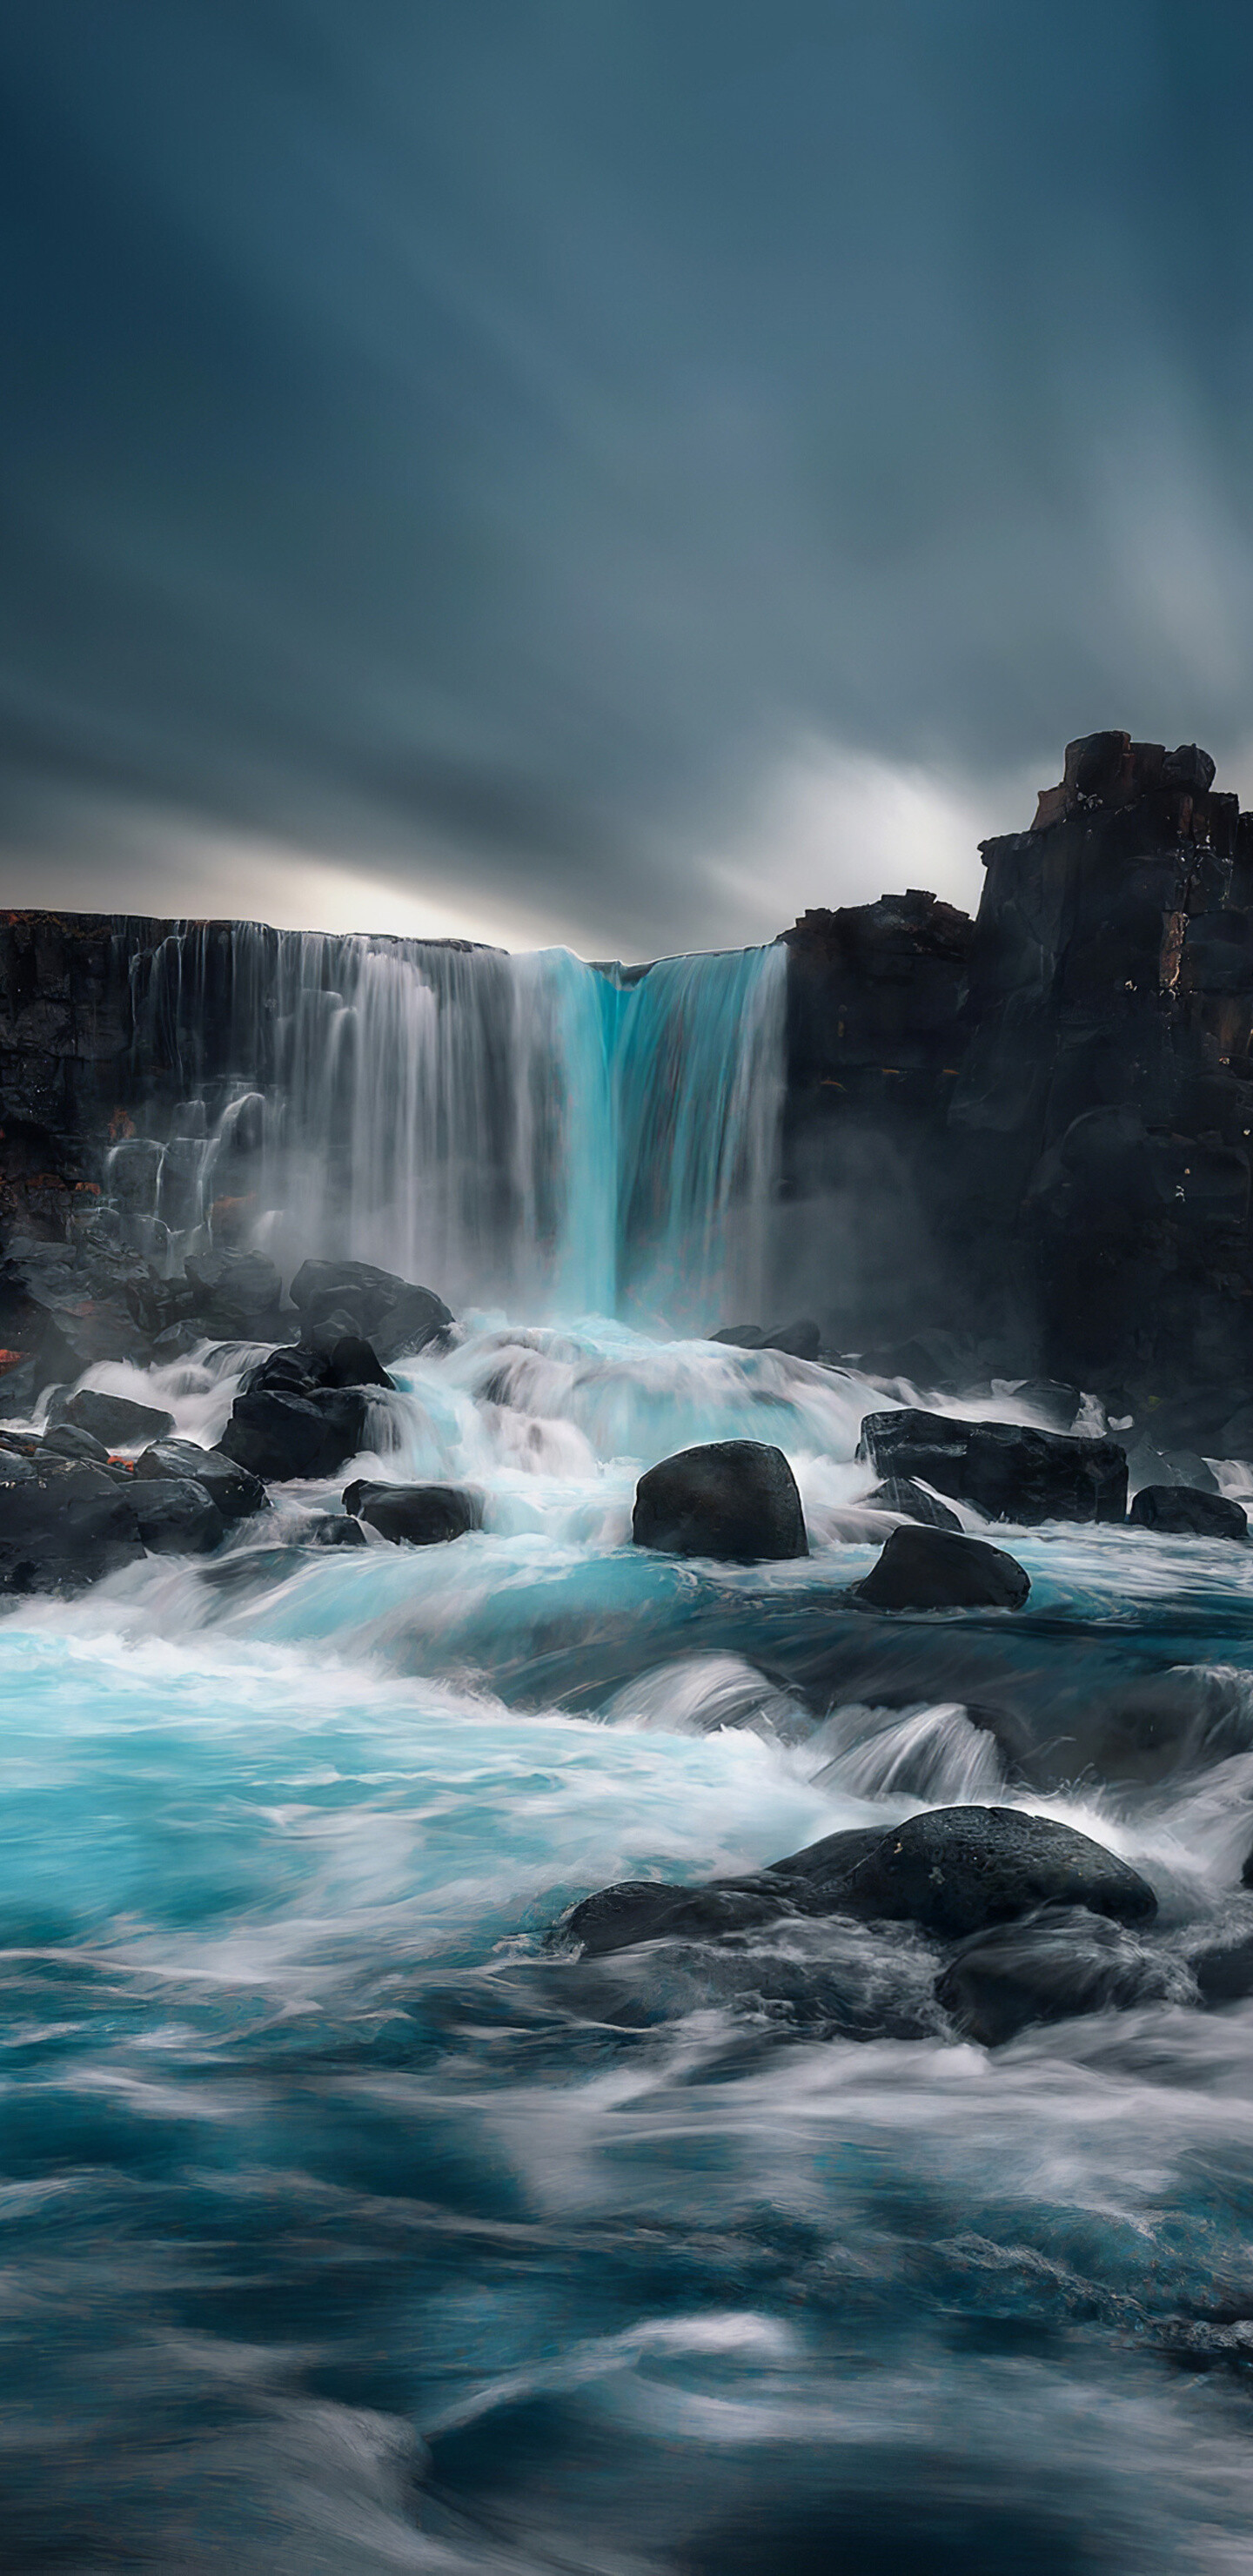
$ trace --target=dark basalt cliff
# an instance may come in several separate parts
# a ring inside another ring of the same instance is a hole
[[[1208,1388],[1229,1413],[1253,1393],[1253,1258],[1249,1182],[1253,1094],[1253,818],[1213,785],[1213,761],[1194,745],[1172,752],[1105,732],[1070,745],[1061,786],[1044,792],[1031,828],[983,845],[987,881],[976,921],[916,890],[863,907],[807,913],[789,933],[788,1083],[776,1252],[780,1298],[820,1316],[826,1342],[932,1378],[1046,1370],[1107,1392],[1172,1398]],[[7,1233],[58,1235],[98,1191],[107,1143],[127,1133],[168,1080],[160,1030],[140,1008],[152,953],[176,924],[130,918],[21,912],[0,916],[0,1223]],[[218,926],[199,933],[211,964]]]
[[[1253,1370],[1253,1246],[1249,1218],[1249,1151],[1253,1117],[1253,818],[1213,787],[1214,763],[1194,745],[1174,751],[1105,732],[1069,745],[1062,784],[1043,793],[1032,828],[982,845],[988,879],[975,922],[920,892],[851,911],[807,914],[787,936],[791,957],[787,1188],[798,1258],[818,1239],[846,1338],[871,1348],[917,1333],[982,1343],[990,1363],[1156,1393],[1245,1381]]]

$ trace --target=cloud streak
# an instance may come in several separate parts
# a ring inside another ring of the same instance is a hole
[[[766,934],[798,903],[867,894],[866,851],[908,839],[895,880],[926,881],[926,849],[959,885],[954,829],[1004,827],[1007,781],[1052,775],[1067,735],[1110,723],[1231,753],[1251,734],[1253,341],[1242,106],[1253,38],[1241,11],[1062,5],[1039,22],[998,7],[680,0],[467,0],[456,9],[183,0],[45,0],[0,34],[7,125],[0,185],[16,254],[13,392],[0,427],[11,523],[0,627],[6,893],[17,903],[71,881],[112,909],[119,877],[203,910],[242,873],[272,905],[353,898],[397,908],[629,956]]]

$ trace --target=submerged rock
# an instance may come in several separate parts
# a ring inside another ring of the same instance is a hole
[[[1239,1503],[1216,1492],[1198,1490],[1185,1485],[1147,1485],[1137,1493],[1130,1507],[1129,1522],[1162,1534],[1219,1538],[1237,1541],[1248,1539],[1248,1515]]]
[[[193,1480],[202,1485],[210,1494],[224,1521],[236,1521],[270,1507],[262,1480],[218,1447],[204,1449],[191,1440],[169,1439],[152,1445],[135,1460],[135,1476],[140,1479]]]
[[[399,1485],[359,1480],[348,1486],[343,1495],[344,1510],[355,1521],[364,1521],[386,1540],[421,1545],[447,1543],[482,1525],[482,1498],[463,1489],[432,1484]]]
[[[1126,1515],[1127,1470],[1124,1450],[1112,1440],[1080,1438],[1007,1423],[962,1421],[911,1408],[865,1416],[857,1454],[886,1476],[917,1478],[992,1518],[1029,1524],[1047,1520],[1122,1521]]]
[[[899,1514],[920,1525],[961,1534],[962,1525],[956,1513],[917,1483],[907,1478],[893,1477],[885,1480],[863,1498],[866,1506]]]
[[[298,1533],[305,1543],[327,1548],[362,1549],[368,1544],[363,1527],[357,1519],[343,1515],[329,1513],[316,1516]]]
[[[936,1981],[935,1997],[963,2035],[986,2047],[999,2046],[1033,2023],[1046,2024],[1089,2013],[1164,2000],[1196,2000],[1188,1972],[1167,1955],[1151,1952],[1120,1923],[1082,1907],[1049,1906],[1033,1916],[981,1930],[962,1944],[955,1958]]]
[[[89,1434],[108,1450],[136,1447],[165,1438],[174,1428],[174,1416],[166,1410],[93,1389],[81,1389],[54,1409],[57,1419]]]
[[[927,1610],[986,1607],[1013,1611],[1022,1608],[1031,1590],[1028,1574],[1011,1555],[985,1542],[936,1528],[904,1527],[892,1531],[872,1572],[854,1588],[857,1597],[870,1607],[886,1610]]]
[[[360,1390],[319,1387],[300,1393],[255,1387],[237,1397],[220,1446],[227,1456],[267,1482],[332,1476],[365,1445],[368,1399]]]
[[[767,1444],[738,1440],[694,1446],[660,1462],[638,1480],[631,1531],[635,1545],[662,1552],[735,1561],[763,1561],[803,1557],[809,1553],[800,1496],[784,1452]]]

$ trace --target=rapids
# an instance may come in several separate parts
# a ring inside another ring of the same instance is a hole
[[[6,1736],[1,2130],[6,2563],[23,2570],[367,2576],[405,2569],[611,2576],[1230,2576],[1247,2566],[1253,2490],[1246,2377],[1253,2357],[1253,2003],[1198,2012],[1186,1964],[1199,1939],[1253,1925],[1239,1867],[1253,1835],[1253,1588],[1242,1550],[1118,1529],[998,1531],[1033,1578],[1024,1613],[881,1622],[848,1602],[879,1546],[854,1445],[880,1394],[837,1370],[589,1318],[519,1327],[504,1313],[470,1315],[453,1350],[403,1364],[371,1413],[371,1452],[328,1488],[292,1487],[210,1561],[151,1560],[70,1603],[23,1603],[0,1621]],[[936,1960],[921,1938],[807,1924],[708,1953],[679,1946],[581,1965],[545,1938],[568,1902],[617,1876],[748,1870],[831,1830],[965,1799],[1020,1802],[1073,1821],[1136,1862],[1157,1888],[1172,2000],[1026,2032],[993,2053],[958,2041],[929,2001]],[[748,1436],[779,1442],[800,1482],[814,1551],[807,1561],[739,1568],[653,1558],[629,1546],[630,1497],[642,1467],[689,1441]],[[315,1552],[300,1531],[355,1472],[471,1481],[485,1496],[484,1527],[446,1548]],[[100,1365],[90,1381],[165,1404],[203,1442],[220,1433],[249,1348],[207,1347],[160,1371]],[[833,2031],[820,2001],[834,1986],[848,2009]]]

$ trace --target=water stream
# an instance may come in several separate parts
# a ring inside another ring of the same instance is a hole
[[[519,1097],[506,1160],[517,1193],[504,1235],[457,1177],[491,1106],[487,1038],[457,1039],[482,1085],[464,1122],[435,980],[361,952],[352,1048],[432,1075],[338,1093],[347,1006],[307,979],[280,1040],[308,1054],[301,1114],[278,1135],[274,1064],[254,1065],[270,1181],[316,1170],[316,1117],[349,1114],[362,1151],[300,1220],[424,1274],[440,1228],[468,1260],[479,1218],[510,1261],[542,1232],[540,1172],[561,1129],[564,1213],[546,1231],[538,1302],[465,1311],[457,1347],[404,1364],[372,1409],[369,1453],[330,1487],[291,1486],[210,1561],[151,1560],[72,1602],[27,1602],[0,1621],[5,1721],[0,2141],[6,2563],[16,2569],[284,2576],[505,2576],[1233,2576],[1248,2565],[1253,2473],[1247,2379],[1253,2352],[1253,2004],[1199,2011],[1188,1965],[1199,1940],[1253,1928],[1238,1873],[1253,1833],[1253,1586],[1242,1550],[1115,1529],[999,1532],[1033,1577],[1026,1612],[883,1623],[849,1602],[876,1551],[856,1433],[880,1394],[839,1371],[641,1326],[631,1306],[691,1297],[728,1310],[718,1214],[751,1204],[773,1116],[717,1053],[729,1018],[770,1039],[768,975],[727,967],[711,999],[683,964],[628,988],[559,960],[509,972],[518,1048],[581,1070],[537,1125]],[[1136,1862],[1159,1890],[1160,2000],[1026,2032],[993,2052],[959,2040],[932,2002],[936,1957],[922,1937],[826,1923],[580,1963],[546,1938],[568,1902],[614,1877],[750,1869],[836,1828],[966,1799],[1018,1802],[1072,1820]],[[629,1545],[630,1498],[642,1467],[688,1442],[743,1435],[780,1443],[801,1484],[813,1553],[780,1566],[726,1567],[646,1555]],[[474,1484],[485,1525],[448,1548],[314,1552],[301,1535],[355,1471]],[[101,1364],[91,1382],[167,1404],[189,1437],[216,1439],[252,1350],[209,1344],[157,1372]],[[209,1147],[228,1106],[193,1064]],[[1176,1715],[1147,1745],[1132,1721],[1142,1700]],[[621,1313],[608,1319],[588,1291],[614,1274]],[[1053,1765],[1046,1787],[1023,1784],[1028,1745]]]

